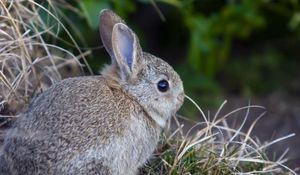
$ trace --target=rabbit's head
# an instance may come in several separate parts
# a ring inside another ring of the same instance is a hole
[[[170,65],[161,59],[142,51],[137,36],[125,23],[122,19],[110,10],[102,10],[100,16],[100,34],[104,45],[112,60],[112,64],[103,69],[102,74],[106,79],[111,80],[111,84],[118,86],[135,99],[144,109],[147,114],[152,117],[154,121],[162,127],[164,127],[167,119],[174,115],[181,106],[183,102],[184,96],[183,84],[179,76]]]

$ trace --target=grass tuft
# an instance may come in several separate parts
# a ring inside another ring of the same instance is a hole
[[[288,160],[285,157],[288,150],[276,160],[270,160],[265,153],[267,148],[274,144],[294,136],[296,134],[291,134],[268,143],[262,144],[257,140],[250,136],[255,125],[266,112],[262,112],[252,124],[246,133],[241,131],[245,123],[251,109],[255,108],[264,109],[263,107],[255,105],[249,105],[239,108],[224,115],[219,115],[226,102],[221,105],[214,116],[210,121],[201,109],[190,97],[186,96],[186,99],[191,100],[193,104],[197,107],[203,118],[204,122],[195,123],[191,129],[184,131],[183,126],[178,120],[181,116],[174,117],[172,123],[176,124],[174,128],[170,123],[163,134],[162,134],[159,145],[153,157],[141,170],[141,174],[155,174],[164,175],[191,174],[195,175],[199,174],[204,175],[235,174],[292,174],[297,175],[295,172],[283,164]],[[234,128],[228,126],[227,121],[228,117],[233,117],[240,111],[245,111],[244,119],[241,125]]]

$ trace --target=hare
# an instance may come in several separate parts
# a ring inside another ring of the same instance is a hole
[[[32,101],[27,111],[18,118],[6,135],[3,146],[0,151],[0,174],[18,174],[22,175],[45,174],[91,174],[114,175],[130,175],[137,174],[138,168],[142,166],[151,155],[156,147],[160,133],[166,122],[182,105],[184,98],[184,91],[182,82],[179,76],[170,65],[161,59],[142,51],[138,38],[122,19],[113,12],[107,9],[100,12],[100,34],[105,48],[113,62],[104,68],[99,76],[88,76],[65,79],[55,84]]]

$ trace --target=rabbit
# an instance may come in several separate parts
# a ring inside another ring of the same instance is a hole
[[[32,100],[27,111],[20,116],[6,134],[0,157],[0,174],[32,175],[37,174],[66,174],[70,175],[77,174],[126,175],[133,175],[138,173],[138,169],[147,161],[155,149],[159,140],[159,136],[166,124],[167,120],[177,112],[184,102],[184,92],[182,80],[170,65],[161,59],[150,54],[142,51],[139,41],[136,35],[126,24],[122,19],[111,10],[105,9],[100,12],[100,35],[104,46],[112,60],[111,65],[105,66],[101,72],[101,75],[70,78],[58,82]]]

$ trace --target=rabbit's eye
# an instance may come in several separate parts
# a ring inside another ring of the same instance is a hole
[[[159,91],[164,92],[165,92],[169,89],[169,85],[168,81],[164,80],[160,80],[157,85]]]

